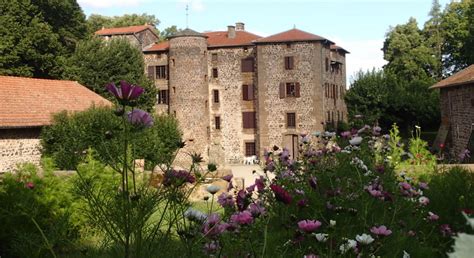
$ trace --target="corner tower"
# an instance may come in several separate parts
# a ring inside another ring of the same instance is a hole
[[[209,91],[208,87],[207,50],[207,36],[190,29],[186,29],[177,33],[170,38],[169,53],[169,79],[170,101],[170,114],[176,116],[183,134],[183,140],[186,141],[186,152],[199,153],[207,160],[209,137],[209,105],[208,101]],[[177,162],[184,161],[179,156]]]

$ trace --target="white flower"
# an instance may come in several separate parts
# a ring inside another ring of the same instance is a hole
[[[420,204],[425,206],[429,204],[429,199],[427,197],[423,196],[421,197],[420,197],[418,201],[419,201]]]
[[[192,208],[189,208],[184,212],[184,216],[190,220],[198,221],[202,221],[206,220],[207,216],[207,215],[200,211]]]
[[[408,253],[404,250],[403,251],[403,258],[410,258],[410,254]]]
[[[457,236],[453,237],[455,241],[454,248],[453,246],[454,252],[449,254],[447,255],[451,258],[458,258],[471,257],[474,252],[474,235],[471,235],[463,233],[459,233]]]
[[[336,225],[336,221],[334,220],[330,220],[330,226],[333,227]]]
[[[213,185],[209,185],[206,190],[213,195],[218,192],[221,188],[219,186]]]
[[[361,144],[363,139],[361,138],[363,137],[357,136],[355,137],[350,140],[349,141],[350,144],[353,145],[359,145]]]
[[[370,236],[372,235],[368,235],[364,233],[361,235],[357,235],[356,238],[357,241],[362,244],[367,245],[373,242],[375,240]]]
[[[348,239],[346,243],[342,244],[339,248],[339,250],[340,250],[342,254],[346,253],[348,250],[356,248],[357,244],[357,241],[350,239]]]
[[[328,238],[328,234],[323,233],[319,233],[315,234],[313,232],[313,236],[314,234],[318,242],[326,242]]]
[[[465,214],[467,213],[462,212],[463,215],[467,221],[468,226],[469,224],[474,230],[474,218],[470,218]]]

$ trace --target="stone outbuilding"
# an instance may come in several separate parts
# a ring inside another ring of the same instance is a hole
[[[474,153],[474,136],[473,132],[474,126],[474,64],[434,85],[430,89],[440,89],[440,95],[441,123],[433,148],[439,150],[439,145],[444,144],[449,151],[452,157],[456,159],[466,149],[471,152],[471,157],[470,162],[474,161],[472,157]]]
[[[98,106],[107,105],[111,105],[112,103],[75,81],[38,79],[8,76],[0,76],[0,172],[10,171],[15,168],[17,163],[31,162],[37,164],[39,163],[41,155],[40,150],[40,138],[41,127],[51,124],[53,114],[63,111],[82,111],[94,105]]]
[[[106,40],[113,38],[124,38],[128,40],[133,45],[137,47],[142,50],[150,46],[159,40],[159,36],[155,33],[154,28],[152,25],[145,24],[145,25],[132,26],[116,28],[103,28],[95,32],[95,36],[96,35]]]

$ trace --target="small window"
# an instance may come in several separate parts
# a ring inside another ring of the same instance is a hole
[[[212,70],[212,74],[213,78],[218,78],[218,69],[217,68],[213,68]]]
[[[293,70],[294,68],[294,57],[292,56],[286,56],[284,59],[285,65],[285,69],[288,70]]]
[[[221,121],[220,116],[215,116],[215,129],[220,130],[221,128]]]
[[[218,57],[217,53],[213,53],[212,56],[212,62],[217,62],[218,58]]]
[[[241,60],[241,72],[253,72],[254,70],[254,62],[253,58],[249,57]]]
[[[327,122],[330,122],[331,120],[331,112],[329,111],[327,111]]]
[[[214,103],[219,103],[219,90],[213,90],[213,99]]]
[[[150,80],[154,80],[155,67],[153,66],[148,66],[147,70],[148,68],[147,76]]]
[[[300,83],[298,82],[289,82],[287,83],[280,83],[280,88],[279,90],[280,98],[291,97],[300,97]]]
[[[329,60],[326,56],[325,61],[325,69],[327,73],[329,70]]]
[[[167,90],[159,90],[158,99],[158,104],[169,104],[169,91]]]
[[[286,83],[286,96],[290,96],[293,97],[296,95],[296,88],[295,83]]]
[[[287,42],[286,47],[290,49],[292,45],[290,44],[292,43],[288,43]]]
[[[247,156],[247,157],[256,155],[256,146],[255,142],[246,142],[245,145],[245,156]]]
[[[164,66],[156,66],[155,72],[156,70],[156,77],[154,78],[159,79],[166,79],[167,77],[167,66],[163,65]]]
[[[256,128],[256,112],[244,112],[242,113],[243,121],[243,128],[246,129],[251,129]]]
[[[253,85],[242,85],[242,90],[243,100],[247,101],[255,99],[254,98],[254,89]]]
[[[287,128],[295,128],[296,126],[296,114],[294,113],[287,113]]]

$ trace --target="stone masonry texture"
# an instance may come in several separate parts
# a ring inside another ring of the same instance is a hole
[[[33,127],[32,129],[0,129],[0,172],[14,171],[19,163],[28,163],[39,164],[41,156],[40,148],[41,148],[39,136],[41,130]]]

